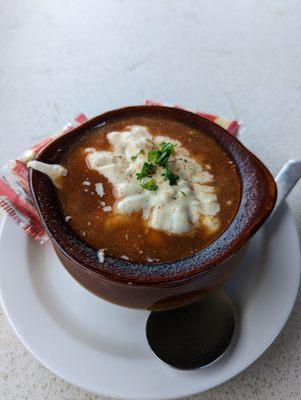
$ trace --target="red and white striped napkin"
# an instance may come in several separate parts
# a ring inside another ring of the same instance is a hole
[[[0,171],[0,207],[10,215],[28,234],[41,243],[44,243],[48,237],[41,224],[30,193],[28,182],[28,173],[27,162],[34,159],[42,149],[48,145],[55,138],[75,128],[88,120],[87,116],[82,113],[75,118],[73,124],[69,123],[58,133],[50,136],[30,149],[26,150],[22,156],[18,159],[9,161]],[[233,135],[237,135],[240,127],[239,123],[234,120],[225,119],[212,114],[208,114],[198,111],[188,110],[210,120],[221,126]],[[148,100],[144,103],[147,105],[163,105],[161,103]],[[180,108],[184,108],[179,106],[175,105],[172,107]]]

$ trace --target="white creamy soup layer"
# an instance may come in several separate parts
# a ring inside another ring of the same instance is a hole
[[[34,160],[32,161],[27,162],[27,167],[31,168],[35,170],[43,173],[48,176],[56,187],[60,187],[60,178],[67,175],[67,169],[62,166],[58,164],[50,164]]]
[[[213,175],[203,168],[201,164],[195,160],[179,141],[163,136],[153,136],[146,127],[137,125],[130,125],[123,131],[112,131],[107,134],[107,138],[112,147],[112,151],[97,151],[92,148],[85,149],[87,153],[86,161],[89,168],[106,177],[113,186],[116,200],[113,212],[123,214],[130,214],[136,212],[141,212],[146,224],[151,228],[174,234],[183,234],[201,225],[207,227],[208,233],[212,233],[219,229],[220,223],[218,215],[220,211]]]

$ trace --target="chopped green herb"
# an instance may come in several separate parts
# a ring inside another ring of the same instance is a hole
[[[137,155],[131,156],[131,160],[135,161],[137,159],[138,155],[146,153],[145,152],[143,149],[138,152],[140,153],[135,154]]]
[[[161,154],[161,151],[157,150],[153,150],[148,153],[148,161],[155,163],[157,163],[157,161]]]
[[[140,172],[136,174],[138,180],[141,180],[146,177],[150,177],[153,172],[154,172],[155,168],[154,164],[145,162],[144,163]]]
[[[161,153],[156,162],[157,164],[166,168],[168,160],[171,154],[173,153],[175,145],[170,143],[166,143],[162,142],[160,146],[160,151]]]
[[[162,153],[167,152],[170,154],[172,154],[176,145],[175,144],[162,142],[160,146],[161,150]]]
[[[158,187],[154,179],[152,179],[150,180],[144,184],[140,184],[140,186],[144,189],[152,191],[156,191],[158,188]]]
[[[172,173],[168,167],[166,167],[165,172],[165,173],[161,175],[164,176],[165,180],[169,181],[170,186],[172,186],[176,185],[179,178],[178,176]]]
[[[180,191],[183,196],[186,196],[185,192],[181,191]]]
[[[165,167],[171,154],[173,153],[175,145],[171,143],[164,143],[164,142],[160,144],[160,150],[153,150],[148,153],[148,161],[152,162],[158,165]]]
[[[165,153],[161,153],[160,157],[157,159],[156,164],[160,165],[158,166],[166,167],[169,157],[169,155],[166,151]]]
[[[162,175],[169,183],[172,186],[176,185],[179,177],[171,172],[168,166],[168,162],[170,155],[174,152],[175,144],[162,142],[159,150],[151,150],[148,154],[148,162],[144,162],[140,172],[136,174],[138,180],[142,180],[143,178],[150,177],[155,171],[155,164],[162,167],[166,170]],[[148,182],[140,185],[145,189],[154,191],[158,189],[158,187],[153,179]],[[136,156],[132,156],[131,159],[134,161],[140,153],[144,155],[144,150],[141,150]]]

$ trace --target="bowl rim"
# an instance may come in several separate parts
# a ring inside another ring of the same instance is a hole
[[[150,115],[164,115],[200,128],[226,150],[236,165],[241,180],[242,190],[240,205],[235,216],[229,225],[216,240],[200,251],[188,257],[171,262],[157,263],[138,263],[106,256],[104,264],[99,264],[97,256],[97,250],[89,246],[76,236],[68,227],[63,218],[56,221],[59,217],[59,211],[52,207],[46,207],[43,203],[43,195],[47,197],[52,190],[52,197],[56,189],[49,179],[44,174],[29,168],[29,184],[31,193],[40,218],[45,229],[58,250],[72,263],[86,273],[116,282],[137,285],[177,285],[212,271],[219,267],[241,248],[258,229],[273,210],[276,201],[277,191],[275,182],[271,174],[261,161],[236,138],[219,125],[194,113],[178,108],[154,105],[140,105],[120,108],[108,111],[93,118],[73,129],[55,138],[37,155],[36,160],[47,162],[58,148],[64,147],[64,142],[73,141],[79,136],[109,120],[142,113]],[[54,215],[55,229],[48,225]],[[48,189],[42,194],[38,192],[41,185]],[[75,245],[79,246],[80,251],[75,249]]]

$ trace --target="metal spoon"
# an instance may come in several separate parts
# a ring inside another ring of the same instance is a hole
[[[235,317],[234,308],[229,298],[226,294],[223,288],[218,288],[200,301],[178,308],[165,311],[159,311],[151,312],[148,318],[146,326],[146,334],[149,345],[156,356],[167,364],[179,369],[189,370],[207,366],[218,360],[225,352],[231,343],[235,329]],[[278,193],[277,201],[272,216],[295,185],[301,176],[301,161],[297,160],[290,160],[284,166],[278,174],[276,178]]]

